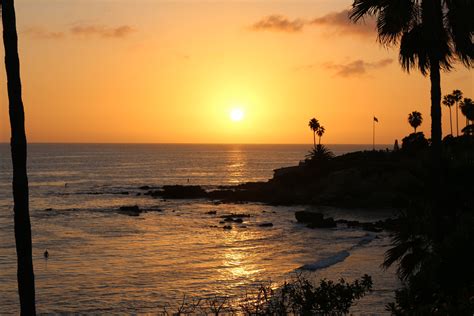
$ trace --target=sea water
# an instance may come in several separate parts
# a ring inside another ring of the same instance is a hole
[[[310,145],[214,145],[130,144],[30,144],[28,162],[34,263],[36,284],[37,310],[42,313],[160,313],[167,304],[174,305],[184,297],[203,298],[222,296],[237,299],[263,283],[279,284],[294,277],[295,273],[302,273],[316,282],[321,278],[353,280],[367,273],[374,278],[374,291],[355,305],[351,311],[355,314],[384,314],[384,304],[392,300],[397,283],[393,270],[384,271],[379,267],[390,241],[387,233],[370,233],[355,228],[309,229],[295,221],[294,212],[300,210],[316,210],[336,218],[371,221],[391,216],[385,211],[350,210],[304,206],[278,207],[255,203],[237,204],[220,204],[203,200],[163,200],[144,195],[141,186],[158,187],[167,184],[202,185],[207,188],[250,181],[267,181],[276,168],[298,164],[310,150]],[[16,258],[14,242],[11,188],[11,164],[8,144],[1,144],[0,152],[0,314],[17,314],[19,305],[16,281]],[[222,229],[219,216],[232,213],[251,214],[242,224],[234,224],[231,230]],[[116,211],[123,205],[136,205],[149,211],[135,218]],[[370,149],[371,145],[331,145],[335,155],[356,150]],[[43,252],[47,249],[50,255],[48,260],[43,259]],[[259,223],[273,223],[273,227],[260,227]],[[207,213],[215,210],[216,215]]]

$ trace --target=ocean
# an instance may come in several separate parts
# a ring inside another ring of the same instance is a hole
[[[308,145],[203,145],[171,144],[29,144],[30,203],[33,237],[33,249],[37,296],[37,310],[41,313],[161,313],[167,304],[174,305],[185,297],[200,298],[224,296],[236,299],[263,283],[281,284],[299,272],[316,281],[321,278],[354,280],[366,273],[374,278],[374,290],[353,307],[352,314],[377,315],[386,313],[384,305],[393,299],[393,290],[399,285],[392,270],[384,271],[379,268],[390,241],[387,233],[370,233],[355,228],[309,229],[295,221],[294,212],[300,210],[316,210],[337,218],[372,221],[392,216],[390,211],[349,210],[306,206],[270,206],[257,203],[235,204],[221,204],[203,200],[162,200],[143,195],[139,187],[145,185],[156,187],[168,184],[198,184],[207,188],[250,181],[265,181],[271,177],[274,169],[298,164],[312,146]],[[17,314],[19,309],[16,281],[16,258],[14,245],[9,144],[0,144],[0,315]],[[232,213],[251,214],[242,224],[234,225],[233,230],[222,230],[219,216]],[[357,150],[371,149],[372,145],[328,145],[336,155]],[[137,218],[118,213],[118,208],[127,205],[137,205],[148,211]],[[272,222],[274,227],[259,227],[260,223]],[[47,249],[50,255],[48,260],[43,259],[43,252]],[[216,215],[209,215],[208,211],[216,211]]]

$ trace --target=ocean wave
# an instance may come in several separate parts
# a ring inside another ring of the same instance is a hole
[[[344,251],[339,252],[329,257],[319,260],[316,262],[310,264],[306,264],[296,270],[298,270],[315,271],[321,269],[323,269],[343,261],[348,257],[350,256],[350,255],[349,251],[344,250]]]
[[[337,253],[328,257],[321,259],[313,263],[303,265],[296,270],[316,271],[317,270],[323,269],[344,261],[348,257],[350,256],[350,251],[362,246],[366,245],[372,241],[376,238],[376,234],[366,234],[354,245],[347,250],[344,250]]]

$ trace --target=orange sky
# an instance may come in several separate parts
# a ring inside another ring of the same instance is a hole
[[[309,119],[316,116],[326,128],[324,143],[372,143],[372,115],[378,116],[377,143],[391,143],[412,131],[407,122],[408,113],[414,110],[421,111],[425,119],[421,129],[429,136],[429,80],[415,71],[409,75],[401,70],[397,60],[397,50],[379,46],[370,25],[354,26],[346,24],[344,11],[350,7],[351,0],[317,0],[301,2],[264,0],[258,1],[222,1],[216,2],[192,0],[170,1],[147,0],[16,0],[28,138],[32,142],[153,142],[202,143],[312,143],[312,134],[307,125]],[[458,65],[456,71],[442,75],[443,94],[459,88],[469,97],[474,97],[472,73]],[[3,74],[1,89],[1,107],[0,142],[9,141],[9,131],[5,79]],[[245,119],[237,123],[230,120],[229,112],[234,106],[245,110]],[[449,130],[448,112],[443,108],[444,132]]]

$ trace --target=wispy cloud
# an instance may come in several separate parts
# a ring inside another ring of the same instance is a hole
[[[341,34],[353,35],[370,36],[374,35],[375,23],[374,18],[369,18],[362,22],[354,23],[349,19],[349,10],[344,10],[337,12],[333,12],[310,20],[299,18],[291,19],[282,15],[270,15],[263,18],[252,25],[251,29],[255,31],[275,31],[293,33],[302,31],[306,26],[323,27],[328,30]]]
[[[335,75],[342,77],[349,77],[365,75],[370,70],[378,69],[383,68],[393,63],[393,59],[382,59],[378,61],[374,62],[369,62],[359,59],[347,63],[343,63],[337,64],[332,62],[326,63],[323,66],[327,69],[335,71]]]
[[[302,30],[306,22],[300,19],[291,20],[281,15],[270,15],[263,18],[252,25],[251,29],[257,31],[263,31],[267,30],[270,31],[287,32],[291,33],[298,32]]]
[[[77,25],[70,28],[70,31],[73,35],[86,37],[93,36],[97,36],[103,38],[124,38],[128,36],[136,31],[135,29],[128,25],[123,25],[116,27],[110,27],[101,25],[84,24],[80,25]]]
[[[353,34],[366,36],[366,35],[370,36],[374,35],[375,25],[375,20],[372,18],[368,18],[364,21],[361,21],[357,23],[353,23],[349,18],[349,10],[341,10],[343,11],[330,13],[312,20],[308,24],[319,26],[323,26],[331,28],[337,32],[344,34]]]
[[[21,32],[26,36],[37,39],[62,39],[67,37],[68,35],[82,37],[89,37],[112,38],[124,38],[137,31],[134,28],[128,25],[123,25],[115,27],[91,24],[77,24],[72,26],[66,31],[51,31],[39,26],[31,26],[26,28]]]
[[[63,32],[58,32],[45,30],[44,28],[35,26],[33,26],[25,29],[21,32],[25,35],[36,39],[61,39],[65,37],[65,33]]]

